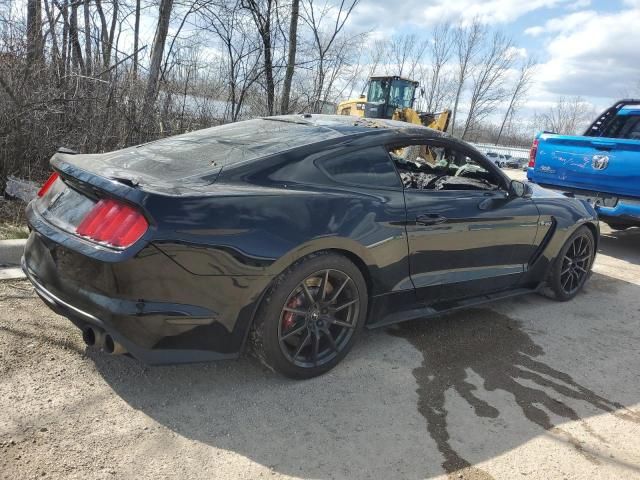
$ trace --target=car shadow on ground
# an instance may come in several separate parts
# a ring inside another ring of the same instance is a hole
[[[453,478],[490,479],[494,477],[476,465],[510,451],[544,434],[569,447],[590,465],[613,464],[624,471],[640,476],[640,466],[605,455],[591,445],[616,441],[595,430],[586,420],[608,412],[637,431],[640,414],[628,408],[640,402],[640,393],[629,387],[629,379],[618,371],[621,364],[638,371],[637,334],[627,332],[635,321],[623,312],[618,320],[604,297],[640,298],[640,286],[595,273],[584,292],[571,303],[556,303],[535,294],[430,320],[409,322],[382,331],[366,332],[343,363],[329,374],[306,382],[291,381],[267,371],[251,358],[226,363],[148,368],[130,359],[90,353],[100,373],[122,400],[183,437],[240,454],[285,475],[315,478],[427,478],[447,472]],[[599,357],[615,356],[615,362],[603,361],[596,377],[590,359],[597,348]],[[577,422],[582,438],[563,426],[568,422]],[[602,318],[617,325],[610,333],[603,327]],[[628,339],[629,344],[620,345],[620,335]],[[576,311],[572,318],[566,319],[569,309]],[[416,348],[406,348],[407,341]]]
[[[640,238],[640,227],[636,227],[625,230],[612,230],[605,226],[601,231],[600,244],[599,248],[600,252],[610,256],[636,265],[640,265]]]

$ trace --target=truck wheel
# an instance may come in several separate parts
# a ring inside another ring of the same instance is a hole
[[[351,348],[365,321],[368,303],[367,287],[360,270],[344,256],[328,252],[320,252],[301,259],[276,278],[259,309],[251,335],[254,353],[267,367],[292,378],[301,379],[311,378],[329,371],[341,361]]]
[[[595,254],[595,244],[594,237],[590,229],[585,226],[581,226],[572,234],[560,251],[552,268],[548,282],[548,291],[543,293],[559,301],[567,301],[576,296],[590,276]]]

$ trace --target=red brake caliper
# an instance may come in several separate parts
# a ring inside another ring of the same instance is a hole
[[[282,319],[282,331],[284,332],[292,328],[295,323],[296,314],[292,312],[285,312]],[[297,308],[303,305],[302,295],[298,295],[293,298],[287,303],[287,307],[292,308]]]

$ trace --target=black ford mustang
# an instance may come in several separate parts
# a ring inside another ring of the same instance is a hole
[[[510,179],[470,145],[429,129],[405,123],[318,115],[299,115],[257,119],[206,129],[110,153],[86,155],[60,150],[50,161],[55,172],[27,209],[31,232],[23,259],[24,270],[42,299],[81,328],[85,341],[112,353],[127,353],[150,364],[212,360],[238,356],[248,342],[267,365],[291,377],[305,378],[328,371],[345,356],[363,326],[377,327],[409,319],[426,318],[453,309],[540,289],[563,301],[574,297],[588,278],[597,247],[598,229],[596,214],[588,204]]]

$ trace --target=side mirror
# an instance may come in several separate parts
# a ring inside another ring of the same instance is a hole
[[[529,198],[531,195],[531,189],[526,183],[516,180],[511,180],[510,185],[510,194],[515,197],[525,198]]]

